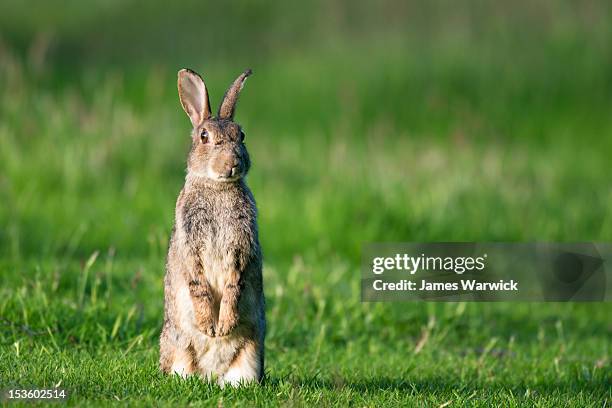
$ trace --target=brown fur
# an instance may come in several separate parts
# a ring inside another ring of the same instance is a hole
[[[170,242],[165,275],[165,318],[160,340],[160,367],[165,372],[176,372],[182,375],[197,373],[208,379],[215,378],[222,385],[261,380],[263,373],[265,322],[262,277],[262,256],[258,239],[257,216],[255,201],[244,179],[250,167],[250,160],[242,139],[244,135],[239,125],[232,121],[233,114],[239,91],[250,70],[241,75],[232,85],[223,100],[219,118],[211,118],[206,88],[200,77],[192,71],[183,70],[179,72],[179,94],[182,106],[194,124],[185,185],[178,198],[175,211],[175,225]]]

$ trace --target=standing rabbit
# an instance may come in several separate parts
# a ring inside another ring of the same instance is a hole
[[[236,79],[225,94],[216,117],[212,117],[207,89],[201,77],[191,70],[184,69],[178,72],[178,90],[180,101],[193,126],[191,149],[188,158],[186,181],[176,203],[175,222],[166,263],[164,323],[160,339],[160,366],[162,371],[186,376],[195,372],[209,380],[215,380],[222,386],[228,383],[234,385],[261,380],[264,372],[265,307],[262,280],[262,258],[258,235],[256,203],[244,179],[250,167],[250,159],[243,141],[245,136],[240,126],[232,120],[239,93],[251,71],[247,70]]]

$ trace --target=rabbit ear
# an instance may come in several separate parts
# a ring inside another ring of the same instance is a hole
[[[226,92],[219,108],[218,115],[219,119],[233,119],[235,107],[238,99],[239,94],[242,88],[247,77],[252,73],[252,69],[248,69],[237,78]]]
[[[190,118],[194,127],[200,125],[203,121],[211,116],[210,104],[207,90],[203,80],[197,73],[188,69],[183,69],[178,72],[178,91],[181,104],[183,108]]]

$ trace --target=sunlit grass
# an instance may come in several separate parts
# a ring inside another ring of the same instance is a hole
[[[507,304],[361,304],[359,289],[360,245],[372,241],[448,241],[609,240],[612,235],[610,165],[612,139],[610,62],[603,33],[569,27],[567,36],[554,32],[535,44],[509,40],[493,29],[503,47],[484,41],[470,42],[466,33],[434,40],[430,49],[396,31],[357,44],[335,37],[327,43],[257,59],[238,108],[237,120],[243,124],[254,165],[248,179],[259,206],[269,329],[266,346],[267,380],[263,386],[233,390],[161,375],[157,369],[157,337],[161,326],[163,265],[176,197],[182,185],[190,124],[177,103],[174,62],[159,65],[91,66],[66,74],[65,66],[2,48],[0,70],[0,385],[49,387],[59,384],[71,392],[70,402],[81,406],[101,401],[148,405],[218,404],[399,406],[404,405],[600,406],[610,399],[610,306],[543,303]],[[213,64],[196,57],[186,60],[205,75],[215,106],[230,80],[245,67],[227,59]]]

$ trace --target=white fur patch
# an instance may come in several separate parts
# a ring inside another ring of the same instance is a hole
[[[256,375],[250,367],[231,367],[225,374],[219,382],[221,386],[228,384],[234,387],[241,385],[245,385],[256,380]]]
[[[182,377],[182,378],[186,378],[187,377],[189,373],[186,364],[183,363],[185,362],[179,361],[175,361],[173,364],[171,369],[173,373]]]

